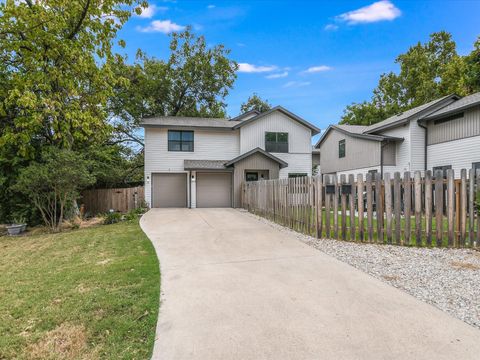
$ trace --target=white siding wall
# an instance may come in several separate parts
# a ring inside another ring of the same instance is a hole
[[[275,156],[287,162],[289,167],[280,170],[280,178],[288,177],[288,173],[306,173],[311,176],[312,165],[311,144],[311,130],[280,112],[274,112],[241,128],[240,139],[240,152],[244,153],[257,147],[265,149],[265,132],[287,132],[289,141],[289,153],[271,153]]]
[[[398,127],[381,132],[381,135],[394,136],[392,137],[404,138],[404,140],[396,143],[396,166],[384,166],[384,173],[393,173],[397,171],[402,172],[411,170],[411,136],[410,127],[408,123],[407,125]]]
[[[428,146],[427,153],[427,169],[431,171],[433,167],[440,166],[451,165],[457,179],[460,175],[461,168],[470,169],[473,162],[480,162],[480,136],[476,136],[432,145]]]
[[[410,123],[411,149],[411,171],[424,171],[425,165],[425,129],[420,127],[417,122],[417,120],[412,120]]]
[[[354,175],[354,178],[356,181],[358,173],[363,175],[363,178],[364,182],[366,178],[366,174],[371,170],[377,170],[378,173],[380,173],[380,166],[372,166],[374,167],[370,167],[357,169],[346,171],[339,171],[337,174],[339,179],[341,175],[345,175],[347,180],[348,180],[349,175],[352,174]]]
[[[168,172],[184,172],[184,159],[197,160],[229,160],[234,158],[240,154],[239,131],[234,131],[194,130],[194,152],[168,152],[168,138],[167,134],[168,130],[163,128],[145,128],[145,179],[151,178],[151,173]],[[145,199],[148,204],[151,204],[151,183],[145,183]]]

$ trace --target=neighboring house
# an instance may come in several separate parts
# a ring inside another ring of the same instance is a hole
[[[268,111],[261,113],[251,111],[232,119],[193,118],[183,117],[161,117],[144,119],[141,124],[145,129],[145,200],[152,207],[241,207],[241,184],[245,181],[251,181],[312,175],[312,160],[311,137],[319,133],[318,128],[282,107],[276,107]]]
[[[370,126],[332,125],[327,128],[315,146],[320,152],[320,166],[322,174],[351,174],[384,173],[431,170],[452,168],[456,170],[456,177],[460,176],[459,169],[479,166],[480,158],[480,93],[462,98],[456,95],[450,95],[409,110]]]

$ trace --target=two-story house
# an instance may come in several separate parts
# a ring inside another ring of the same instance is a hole
[[[480,93],[462,98],[456,95],[449,95],[393,116],[385,120],[370,126],[332,125],[324,132],[315,146],[320,152],[320,167],[322,174],[353,175],[371,173],[387,173],[444,169],[452,168],[456,170],[456,177],[460,176],[459,169],[469,168],[480,162]]]
[[[152,207],[241,207],[241,184],[245,181],[251,181],[312,175],[312,158],[311,137],[319,133],[319,128],[279,106],[262,113],[251,111],[232,119],[195,118],[183,117],[160,117],[143,119],[142,124],[145,130],[145,200]]]

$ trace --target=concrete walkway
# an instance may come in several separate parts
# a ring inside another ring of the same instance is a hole
[[[480,331],[419,300],[298,241],[294,236],[279,231],[238,210],[230,209],[153,209],[141,218],[141,226],[153,243],[160,260],[162,276],[162,297],[153,358],[165,360],[174,359],[276,359],[456,359],[480,359]]]

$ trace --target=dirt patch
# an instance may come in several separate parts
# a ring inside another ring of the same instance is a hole
[[[451,262],[451,266],[457,269],[470,270],[479,270],[480,268],[480,266],[475,264],[457,261]]]
[[[111,262],[111,259],[107,259],[109,258],[96,262],[98,263],[95,264],[100,265],[105,265]]]
[[[28,358],[33,359],[86,359],[87,347],[87,336],[86,331],[83,325],[61,324],[60,326],[46,333],[40,341],[28,347]],[[88,358],[94,358],[89,356]]]

